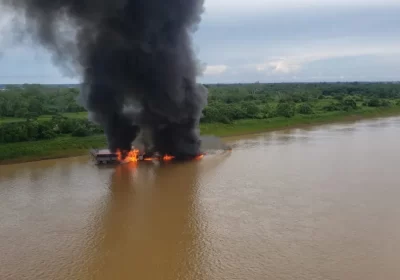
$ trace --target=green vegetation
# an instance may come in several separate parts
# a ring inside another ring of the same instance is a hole
[[[86,154],[89,148],[96,147],[101,147],[106,145],[105,137],[100,134],[98,135],[94,135],[87,137],[81,137],[63,136],[48,140],[44,140],[24,142],[4,144],[0,144],[0,162],[6,163],[27,161],[34,160],[55,158]]]
[[[277,117],[264,120],[254,119],[249,119],[239,120],[229,124],[214,123],[210,124],[201,124],[201,130],[202,134],[211,134],[223,137],[248,134],[282,129],[321,124],[335,122],[358,120],[365,118],[382,117],[389,116],[400,115],[400,106],[387,109],[361,109],[351,112],[332,112],[320,114],[304,115],[295,115],[293,118]]]
[[[209,102],[203,113],[201,133],[222,136],[250,133],[289,127],[359,118],[400,114],[400,84],[392,83],[329,83],[307,84],[256,84],[216,85],[207,85],[209,92]],[[103,129],[87,120],[87,113],[76,101],[79,92],[77,88],[46,87],[38,85],[10,86],[0,92],[0,162],[23,161],[83,154],[91,147],[101,147],[106,145]]]

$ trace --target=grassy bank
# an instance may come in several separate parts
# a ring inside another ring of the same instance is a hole
[[[63,137],[59,137],[55,139],[38,141],[13,143],[0,145],[0,164],[32,161],[65,157],[82,155],[87,154],[89,149],[93,147],[102,147],[106,146],[106,141],[104,135],[92,135],[94,136],[82,137],[75,137],[69,136]]]
[[[308,115],[296,115],[291,118],[286,118],[256,119],[240,120],[230,124],[226,124],[214,123],[201,125],[201,133],[216,135],[221,137],[248,134],[253,133],[312,125],[370,118],[400,115],[400,106],[388,108],[363,108],[359,110],[351,112],[331,112]],[[95,135],[86,137],[70,137],[72,136],[59,137],[55,139],[31,142],[24,142],[5,144],[0,145],[0,164],[22,162],[65,157],[83,155],[88,154],[88,149],[102,147],[106,146],[106,141],[104,135]]]
[[[80,119],[87,119],[88,115],[88,113],[86,112],[77,112],[75,113],[62,113],[61,115],[69,118]],[[6,117],[0,117],[0,124],[3,123],[7,123],[22,122],[26,121],[26,118]],[[37,118],[38,121],[42,121],[51,120],[53,116],[51,115],[42,115]]]

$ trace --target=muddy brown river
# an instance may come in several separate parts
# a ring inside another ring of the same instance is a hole
[[[400,118],[389,118],[282,131],[228,139],[234,146],[233,152],[210,154],[200,161],[181,164],[168,163],[164,165],[148,163],[128,164],[115,167],[101,167],[93,164],[88,157],[82,157],[5,166],[0,166],[0,280],[114,279],[219,279],[351,280],[400,279]]]

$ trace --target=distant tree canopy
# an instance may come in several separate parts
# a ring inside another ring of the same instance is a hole
[[[22,87],[9,86],[0,92],[0,117],[12,117],[23,118],[31,116],[50,115],[67,112],[80,112],[85,110],[75,101],[80,91],[76,88],[53,88],[36,85],[26,85]]]
[[[289,118],[294,116],[295,114],[295,106],[294,102],[288,102],[282,101],[284,102],[279,102],[276,108],[276,115],[279,116]]]
[[[338,111],[347,112],[364,108],[400,106],[400,83],[358,83],[337,83],[263,84],[259,83],[249,84],[224,84],[204,85],[209,89],[208,106],[204,109],[201,123],[220,123],[229,124],[241,119],[293,118],[296,114],[307,115]],[[54,138],[59,135],[68,134],[75,136],[85,136],[96,133],[101,133],[102,129],[85,119],[71,119],[65,117],[65,113],[85,112],[84,108],[76,102],[79,92],[78,87],[65,87],[34,85],[24,85],[20,86],[7,86],[0,90],[0,143],[4,143]],[[46,118],[39,118],[45,114]],[[12,118],[17,118],[14,123]]]
[[[309,114],[313,114],[313,109],[311,105],[312,104],[307,103],[303,103],[298,107],[298,111],[300,114],[304,114],[308,115]]]
[[[94,134],[103,133],[103,130],[98,126],[85,119],[72,119],[56,115],[56,116],[49,120],[39,121],[35,119],[17,122],[4,123],[0,125],[0,143],[7,143],[51,139],[61,135],[70,134],[74,136],[86,136]]]

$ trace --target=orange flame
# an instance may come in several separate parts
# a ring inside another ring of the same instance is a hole
[[[138,160],[139,150],[135,149],[130,151],[129,151],[125,158],[123,160],[122,158],[122,154],[120,150],[117,150],[117,156],[119,161],[124,163],[133,162],[137,162]]]
[[[163,155],[163,160],[166,161],[167,161],[171,160],[175,158],[174,156],[166,155],[164,157]]]
[[[139,150],[135,149],[130,151],[129,151],[124,159],[122,159],[122,155],[123,153],[119,150],[116,152],[118,160],[122,163],[138,162],[139,160],[139,154],[140,154]],[[145,157],[140,160],[146,161],[161,160],[165,161],[169,161],[175,159],[175,156],[169,155],[168,154],[161,157]],[[200,154],[193,159],[198,160],[199,160],[203,158],[205,154]]]
[[[198,155],[198,156],[194,158],[197,160],[199,160],[203,158],[204,156],[204,154],[200,154],[202,155]]]

